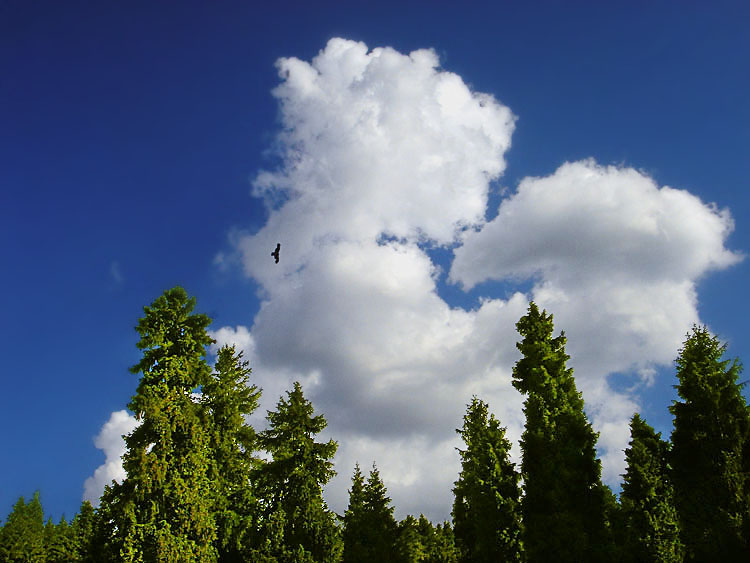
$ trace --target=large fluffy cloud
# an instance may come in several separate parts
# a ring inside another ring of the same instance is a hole
[[[523,431],[522,398],[511,386],[511,369],[517,358],[515,325],[531,298],[554,313],[557,327],[567,330],[571,360],[597,431],[607,480],[616,486],[628,437],[627,420],[638,407],[640,387],[616,393],[607,382],[608,373],[633,373],[635,383],[653,376],[653,367],[671,361],[685,332],[698,318],[695,281],[707,272],[729,266],[740,258],[723,247],[732,224],[728,213],[706,204],[684,191],[659,186],[633,169],[600,167],[592,161],[566,164],[549,178],[527,178],[502,203],[495,219],[485,222],[491,183],[502,174],[515,120],[509,109],[487,94],[474,93],[457,75],[440,69],[435,53],[424,49],[405,55],[387,47],[369,51],[365,44],[334,38],[310,63],[293,58],[279,60],[280,85],[273,91],[281,107],[282,130],[278,140],[280,167],[257,175],[253,192],[268,203],[269,220],[257,233],[233,233],[231,243],[247,274],[260,284],[261,307],[249,327],[222,327],[212,334],[220,344],[232,342],[244,350],[253,368],[253,382],[264,388],[263,407],[251,420],[262,426],[262,415],[295,380],[301,380],[307,396],[330,423],[326,435],[338,439],[337,475],[326,492],[333,509],[344,512],[350,476],[356,460],[365,468],[376,461],[400,516],[423,513],[436,520],[449,517],[452,482],[458,474],[456,428],[473,393],[487,401],[515,442]],[[450,281],[484,295],[470,311],[447,303],[438,288],[448,269]],[[488,280],[523,283],[531,291],[493,296]],[[434,263],[429,248],[456,249],[453,264]],[[268,255],[280,241],[281,261],[276,266]]]
[[[633,411],[634,402],[611,395],[603,377],[613,372],[637,372],[647,381],[656,365],[671,362],[690,323],[698,322],[696,280],[711,270],[726,268],[741,258],[723,246],[733,226],[729,212],[704,203],[686,191],[659,186],[649,177],[631,168],[603,167],[589,161],[565,164],[549,177],[523,179],[516,192],[501,203],[497,216],[480,230],[466,235],[452,265],[450,278],[470,288],[486,280],[535,280],[531,295],[537,302],[555,312],[556,321],[566,330],[570,340],[569,350],[575,360],[578,383],[585,395],[598,428],[602,430],[600,444],[605,450],[605,474],[612,482],[620,472],[621,448],[628,438],[621,421]]]
[[[527,178],[502,203],[495,219],[484,223],[490,183],[501,174],[514,125],[512,113],[489,95],[472,92],[458,76],[441,70],[434,52],[420,50],[405,56],[389,48],[369,50],[362,44],[335,38],[310,63],[290,58],[278,62],[282,83],[274,92],[280,103],[283,128],[279,140],[283,164],[276,171],[260,173],[254,183],[256,195],[265,197],[271,212],[267,223],[257,234],[235,234],[233,241],[247,274],[261,283],[263,303],[247,336],[259,383],[267,389],[267,408],[294,378],[304,381],[309,396],[330,421],[330,435],[340,440],[339,476],[329,489],[329,500],[338,511],[345,507],[347,482],[354,462],[377,461],[399,511],[448,516],[451,484],[458,471],[455,432],[466,404],[474,392],[487,400],[516,440],[522,430],[521,398],[510,386],[510,373],[516,357],[514,324],[532,298],[555,313],[557,323],[570,337],[569,352],[600,439],[606,479],[616,486],[628,437],[627,420],[638,407],[637,389],[615,393],[606,380],[613,371],[651,377],[654,366],[671,361],[687,328],[698,319],[695,281],[709,270],[727,267],[739,258],[723,246],[732,224],[729,214],[706,204],[684,191],[663,187],[634,169],[600,167],[592,161],[566,164],[549,178]],[[489,294],[472,311],[450,306],[436,291],[442,265],[431,262],[426,246],[456,247],[449,280],[469,289],[486,280],[532,283],[532,291],[505,299]],[[281,240],[283,257],[278,267],[269,267],[268,251]]]

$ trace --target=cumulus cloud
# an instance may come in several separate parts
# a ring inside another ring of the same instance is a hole
[[[98,506],[100,497],[104,490],[104,487],[114,481],[121,482],[126,476],[121,459],[126,450],[123,435],[127,435],[137,427],[138,423],[126,410],[112,412],[109,420],[105,423],[99,433],[94,439],[94,445],[105,453],[105,462],[95,470],[94,474],[85,480],[83,499],[91,502],[94,506]]]
[[[730,214],[683,190],[658,186],[654,180],[633,168],[599,166],[592,160],[564,164],[551,177],[523,179],[516,192],[501,203],[496,217],[479,231],[467,233],[460,248],[456,250],[449,278],[469,288],[488,280],[534,280],[531,298],[554,313],[557,324],[566,329],[579,387],[583,388],[589,409],[601,434],[600,445],[604,450],[605,475],[614,482],[623,467],[620,451],[629,438],[622,422],[638,406],[634,400],[612,394],[603,380],[608,373],[638,372],[646,383],[652,382],[655,364],[667,364],[673,359],[689,326],[698,321],[696,281],[708,272],[730,266],[742,258],[723,246],[734,226]]]
[[[261,172],[254,182],[255,195],[265,198],[270,210],[268,222],[255,234],[234,233],[232,241],[247,274],[260,282],[262,303],[250,329],[231,329],[250,349],[258,383],[266,389],[266,408],[297,378],[330,423],[329,434],[339,440],[338,475],[327,491],[333,508],[343,511],[353,462],[377,462],[400,514],[425,512],[435,519],[448,517],[451,485],[458,472],[455,430],[473,393],[487,401],[516,441],[522,432],[521,396],[510,386],[512,367],[517,357],[515,324],[532,298],[555,314],[558,330],[563,327],[570,338],[568,351],[600,440],[605,479],[617,486],[628,439],[628,419],[638,407],[638,391],[614,392],[605,378],[612,372],[632,373],[646,381],[654,377],[654,366],[671,361],[687,328],[698,319],[695,281],[711,270],[725,268],[740,258],[723,247],[732,226],[730,215],[683,191],[661,186],[635,169],[602,167],[591,161],[565,164],[549,178],[527,178],[501,203],[498,215],[488,223],[484,220],[491,183],[503,172],[515,120],[511,111],[489,95],[473,92],[458,75],[442,70],[433,51],[423,50],[404,55],[389,48],[368,50],[364,44],[335,38],[310,63],[293,58],[278,61],[281,84],[273,91],[281,106],[280,169]],[[488,293],[472,311],[454,307],[441,298],[437,288],[444,264],[434,264],[425,247],[456,248],[448,280],[469,289],[488,280],[532,283],[532,290],[503,299]],[[269,252],[282,241],[281,264],[270,264]]]
[[[607,382],[608,373],[633,373],[635,382],[654,379],[654,367],[671,361],[687,328],[698,319],[696,281],[708,272],[727,267],[741,258],[723,246],[733,226],[728,212],[706,204],[685,191],[660,186],[638,170],[600,166],[591,161],[569,163],[547,178],[527,178],[502,201],[496,218],[485,221],[489,191],[503,172],[516,118],[493,96],[472,91],[458,75],[442,70],[433,50],[405,53],[335,38],[310,62],[288,57],[277,62],[281,83],[273,92],[280,106],[282,128],[278,140],[280,168],[259,173],[253,184],[254,194],[264,199],[270,212],[266,224],[254,234],[236,231],[217,265],[240,261],[245,273],[259,282],[261,305],[249,326],[223,327],[212,333],[218,344],[236,343],[253,367],[252,381],[264,389],[262,408],[251,421],[262,428],[264,415],[296,379],[330,424],[323,438],[333,437],[341,444],[335,461],[338,474],[325,491],[332,509],[344,512],[354,463],[377,463],[400,517],[423,512],[435,521],[450,517],[451,488],[459,469],[456,431],[473,393],[488,402],[516,443],[524,425],[521,396],[511,387],[511,369],[517,358],[515,325],[532,298],[555,315],[557,329],[566,329],[569,354],[600,440],[605,477],[613,486],[619,482],[630,417],[638,407],[640,388],[615,392]],[[448,280],[483,296],[470,311],[445,301],[438,288],[449,269]],[[489,279],[531,286],[531,291],[493,295]],[[455,249],[453,264],[434,263],[429,248]],[[280,263],[275,265],[269,253],[282,242]],[[512,455],[519,461],[517,442]]]

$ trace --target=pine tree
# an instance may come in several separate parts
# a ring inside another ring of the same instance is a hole
[[[627,469],[625,474],[620,497],[626,527],[624,552],[626,561],[641,562],[678,562],[683,560],[682,546],[679,539],[679,527],[674,501],[673,489],[667,475],[667,457],[669,445],[636,413],[630,421],[631,437],[629,446],[625,451]]]
[[[206,346],[213,342],[206,331],[211,319],[204,315],[192,313],[196,302],[182,288],[177,287],[167,291],[146,308],[136,328],[141,337],[137,347],[144,351],[141,361],[131,368],[131,372],[142,374],[137,390],[128,406],[141,424],[125,440],[127,449],[122,462],[128,477],[120,484],[112,484],[102,497],[102,513],[108,520],[104,525],[109,537],[111,555],[124,562],[167,561],[213,561],[216,557],[213,542],[216,536],[209,477],[210,445],[208,429],[211,425],[192,393],[208,382],[211,371],[206,359]]]
[[[87,500],[82,502],[81,506],[78,513],[74,518],[71,525],[74,548],[76,556],[74,560],[84,563],[94,563],[97,559],[97,547],[94,542],[94,538],[96,522],[96,517],[94,509],[90,502]]]
[[[48,563],[61,563],[75,561],[77,557],[74,538],[72,529],[63,515],[56,526],[50,517],[44,529],[46,559],[44,560]]]
[[[45,562],[46,554],[44,540],[44,522],[43,511],[39,497],[38,490],[27,504],[24,497],[20,497],[6,521],[0,532],[0,561],[11,563],[20,562]]]
[[[569,357],[565,352],[565,333],[553,338],[553,318],[531,302],[527,315],[521,318],[516,326],[523,340],[517,344],[522,356],[513,369],[513,386],[526,396],[524,407],[526,422],[521,444],[523,454],[522,471],[525,493],[522,502],[524,529],[523,539],[527,558],[531,563],[552,561],[567,562],[603,561],[609,559],[611,546],[605,518],[606,489],[601,482],[601,464],[596,455],[595,446],[598,435],[593,430],[584,412],[584,402],[575,385],[572,369],[565,367]]]
[[[520,491],[519,482],[520,476],[509,459],[511,445],[505,436],[505,430],[488,410],[488,405],[474,396],[464,417],[462,429],[457,430],[466,445],[466,450],[459,449],[462,468],[453,490],[454,494],[453,516],[455,540],[461,554],[461,561],[471,562],[522,561]]]
[[[723,359],[726,347],[704,327],[693,327],[676,360],[678,383],[676,387],[681,400],[676,400],[670,408],[674,418],[674,428],[672,433],[671,472],[682,537],[688,561],[740,561],[750,556],[749,515],[750,482],[748,478],[750,469],[748,433],[750,429],[750,412],[737,381],[742,368],[738,360],[731,361]]]
[[[216,546],[220,561],[244,561],[243,553],[250,547],[252,530],[257,511],[257,503],[251,487],[251,474],[259,462],[253,455],[256,445],[256,435],[254,429],[245,422],[245,416],[252,414],[257,408],[261,390],[248,382],[251,370],[242,358],[242,352],[237,352],[234,346],[224,346],[218,352],[214,375],[203,385],[202,403],[211,421],[210,430],[210,442],[213,459],[211,473],[214,504],[213,510],[218,532]]]
[[[338,445],[332,440],[322,443],[315,441],[315,436],[327,427],[326,419],[321,415],[315,416],[312,404],[305,399],[300,384],[296,381],[292,391],[287,392],[287,398],[281,397],[275,410],[268,413],[269,428],[259,434],[259,446],[271,455],[272,459],[260,467],[254,475],[260,494],[266,518],[275,514],[284,521],[283,532],[284,544],[295,560],[311,557],[315,561],[327,562],[339,560],[342,548],[334,515],[328,508],[322,497],[322,487],[335,475],[332,460]]]
[[[397,525],[398,530],[394,556],[391,560],[400,563],[457,563],[459,559],[459,551],[455,544],[452,528],[448,522],[435,526],[422,514],[418,520],[409,515]]]
[[[389,497],[374,463],[366,483],[357,464],[356,465],[351,487],[349,506],[344,517],[344,529],[343,534],[345,562],[380,562],[394,559],[397,527]]]
[[[364,496],[364,477],[360,469],[359,464],[355,464],[355,468],[349,493],[349,503],[343,518],[343,529],[342,533],[343,547],[343,563],[356,563],[363,560],[366,556],[366,548],[363,544],[365,503]]]

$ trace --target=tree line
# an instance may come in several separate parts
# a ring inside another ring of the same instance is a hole
[[[38,492],[28,503],[21,496],[0,529],[0,561],[251,562],[540,562],[745,561],[750,553],[750,409],[741,392],[739,361],[724,359],[726,347],[704,327],[694,326],[675,361],[678,397],[669,408],[674,422],[670,441],[665,440],[637,413],[632,418],[620,499],[601,481],[601,463],[596,454],[597,434],[589,422],[568,361],[565,333],[554,336],[553,316],[532,303],[517,324],[521,357],[513,367],[513,385],[525,398],[521,466],[512,463],[506,430],[481,398],[472,397],[459,429],[461,469],[453,489],[452,521],[434,524],[422,516],[396,521],[392,504],[375,463],[366,476],[358,464],[354,467],[346,513],[334,514],[323,499],[322,489],[334,475],[333,460],[338,443],[317,439],[327,424],[296,383],[267,415],[267,429],[257,432],[245,419],[257,409],[261,390],[250,381],[251,368],[234,346],[222,346],[212,368],[207,359],[209,317],[194,312],[195,300],[179,287],[168,290],[146,308],[137,328],[142,359],[130,370],[141,378],[128,407],[141,424],[124,438],[126,479],[107,485],[96,509],[86,500],[72,520],[45,521]]]

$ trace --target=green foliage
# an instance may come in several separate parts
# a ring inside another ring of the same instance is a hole
[[[565,352],[565,333],[553,338],[553,317],[531,303],[527,314],[516,325],[522,340],[517,346],[523,356],[513,368],[513,386],[526,396],[524,407],[526,423],[521,442],[524,489],[522,504],[524,527],[524,544],[528,560],[532,562],[564,561],[577,562],[608,560],[610,556],[610,540],[605,518],[605,489],[601,482],[601,464],[596,456],[595,445],[598,436],[587,419],[581,394],[577,391],[572,370],[565,366],[569,357]]]
[[[97,560],[97,545],[95,541],[95,537],[96,517],[94,509],[90,502],[87,500],[82,503],[78,513],[74,518],[71,525],[72,536],[76,560],[82,563],[95,563]]]
[[[209,433],[212,456],[210,473],[212,485],[214,518],[217,526],[216,548],[220,561],[241,561],[246,550],[252,547],[251,533],[258,508],[256,499],[251,487],[251,475],[260,462],[253,454],[256,447],[256,435],[254,429],[245,422],[245,416],[252,414],[258,407],[260,391],[255,385],[249,385],[251,370],[242,358],[242,352],[237,352],[234,346],[224,346],[218,352],[214,373],[203,386],[202,403],[210,422]]]
[[[73,530],[63,516],[57,525],[53,524],[51,517],[45,526],[44,532],[46,557],[45,560],[48,563],[63,563],[77,560],[75,541]]]
[[[65,562],[252,561],[262,563],[302,563],[392,561],[398,563],[442,563],[506,561],[556,562],[625,561],[743,561],[750,552],[750,411],[738,381],[741,365],[722,358],[726,348],[704,328],[693,327],[676,360],[679,399],[669,408],[675,419],[671,446],[637,414],[631,420],[631,434],[620,504],[600,479],[601,465],[595,453],[596,438],[567,362],[565,334],[553,337],[552,317],[532,303],[517,324],[521,357],[513,369],[513,384],[525,397],[526,424],[521,443],[523,457],[520,475],[509,460],[510,442],[486,404],[474,396],[463,419],[460,473],[454,487],[453,527],[410,516],[396,525],[390,499],[375,464],[366,481],[357,464],[341,531],[322,497],[322,488],[335,474],[332,461],[338,444],[315,441],[328,423],[305,398],[298,382],[268,415],[269,428],[257,435],[245,418],[257,409],[261,390],[249,382],[251,370],[233,346],[220,349],[213,373],[206,360],[208,316],[192,313],[196,302],[181,288],[173,288],[148,306],[137,327],[142,358],[132,369],[141,379],[129,406],[141,424],[126,438],[125,481],[107,486],[96,511],[87,500],[73,520],[45,523],[38,492],[28,504],[21,496],[0,530],[0,562]],[[264,450],[271,459],[262,462],[257,453]]]
[[[216,527],[213,519],[210,486],[210,422],[192,394],[198,387],[208,383],[211,371],[206,359],[206,346],[212,342],[206,331],[211,319],[204,315],[192,313],[196,299],[188,297],[184,289],[178,287],[167,291],[149,307],[144,307],[145,314],[136,327],[141,337],[138,345],[144,356],[130,371],[141,374],[140,384],[129,406],[141,424],[125,438],[127,449],[122,462],[128,476],[123,483],[109,487],[102,499],[111,550],[121,561],[213,561],[216,557],[213,543],[216,536]]]
[[[625,452],[627,466],[620,497],[625,525],[624,551],[626,555],[625,561],[642,562],[677,562],[683,560],[682,546],[679,539],[679,528],[672,487],[667,474],[667,459],[669,444],[661,439],[659,434],[641,418],[639,414],[635,414],[630,422],[631,440]]]
[[[327,507],[322,497],[322,488],[335,474],[331,460],[337,449],[336,441],[316,442],[314,437],[328,426],[322,414],[315,416],[312,404],[305,399],[300,384],[296,381],[292,391],[287,392],[287,399],[280,398],[276,410],[268,413],[269,428],[259,435],[259,446],[271,455],[272,460],[264,464],[253,474],[258,488],[263,514],[267,519],[275,514],[280,518],[283,514],[283,544],[297,559],[309,556],[316,561],[336,561],[340,558],[342,547],[334,515]]]
[[[348,563],[385,561],[394,559],[394,553],[397,527],[386,489],[374,464],[366,483],[358,465],[355,466],[348,508],[344,516],[343,545],[344,543],[343,561]]]
[[[46,557],[45,542],[45,530],[43,512],[38,490],[34,495],[32,500],[26,503],[24,497],[20,497],[6,521],[0,532],[0,561],[11,563],[20,562],[44,562]]]
[[[412,516],[408,516],[398,524],[397,537],[394,556],[392,560],[401,563],[457,563],[459,559],[459,552],[455,544],[452,528],[449,523],[438,524],[435,528],[423,515],[417,520]]]
[[[693,327],[676,360],[678,383],[676,387],[682,400],[675,401],[669,409],[674,416],[674,428],[672,433],[671,474],[682,536],[688,560],[698,561],[713,560],[733,561],[745,559],[750,549],[750,513],[750,444],[747,439],[750,428],[750,412],[737,381],[741,368],[739,362],[722,359],[726,349],[705,327]]]
[[[454,487],[453,521],[455,528],[455,541],[461,554],[460,560],[468,562],[522,561],[524,557],[521,541],[521,513],[519,476],[509,458],[511,445],[505,436],[505,431],[493,415],[488,415],[488,405],[474,396],[464,417],[462,429],[457,430],[466,445],[466,450],[459,449],[462,468]]]

